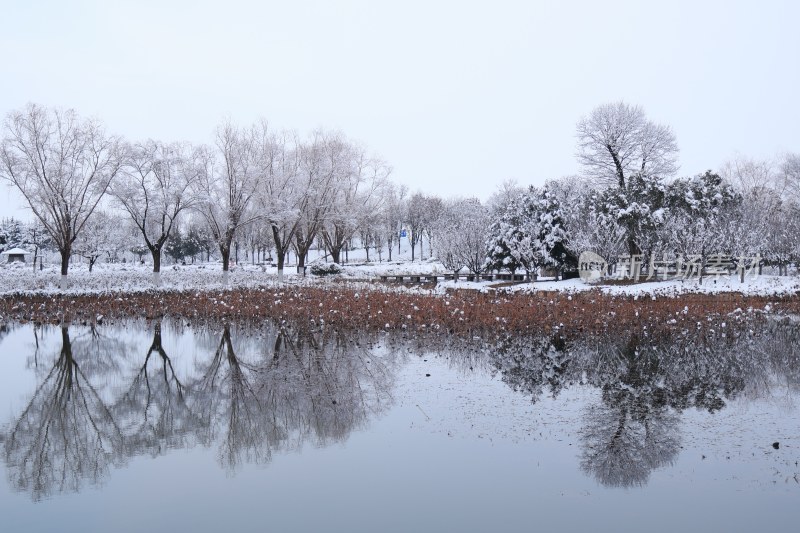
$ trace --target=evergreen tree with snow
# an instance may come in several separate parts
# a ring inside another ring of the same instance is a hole
[[[26,228],[22,222],[13,218],[5,219],[0,223],[0,251],[4,251],[16,248],[25,248],[28,243],[26,236]]]

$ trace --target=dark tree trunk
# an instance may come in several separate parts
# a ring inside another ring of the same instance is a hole
[[[630,228],[628,231],[627,244],[629,253],[632,257],[641,253],[641,251],[638,246],[636,242],[635,237],[632,230]]]
[[[150,250],[153,261],[153,273],[160,273],[161,261],[161,247],[153,246]]]
[[[278,249],[276,251],[277,266],[278,272],[283,271],[284,267],[285,258],[285,254],[282,250]]]
[[[61,258],[61,275],[64,276],[68,275],[69,263],[70,258],[71,254],[71,248],[64,248],[60,250]]]
[[[219,248],[221,254],[223,266],[223,271],[225,272],[229,271],[230,255],[230,247],[225,245],[221,244]]]

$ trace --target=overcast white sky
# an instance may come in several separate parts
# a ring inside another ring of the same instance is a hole
[[[612,1],[313,1],[76,1],[0,0],[3,26],[0,36],[0,115],[31,102],[69,108],[103,119],[109,131],[130,138],[211,142],[214,127],[227,115],[244,124],[263,116],[277,128],[292,128],[304,134],[317,127],[337,129],[366,145],[394,166],[393,179],[414,189],[443,196],[470,195],[485,199],[506,179],[528,185],[579,172],[575,157],[575,123],[599,104],[621,100],[642,106],[649,119],[672,126],[680,147],[681,176],[717,168],[736,151],[755,157],[770,157],[781,151],[800,151],[800,3],[792,0],[628,2]],[[3,184],[0,188],[0,216],[30,217],[17,209],[19,197]]]

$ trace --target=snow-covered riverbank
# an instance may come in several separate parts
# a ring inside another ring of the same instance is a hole
[[[153,274],[149,266],[134,264],[97,264],[90,273],[87,266],[79,264],[70,268],[68,293],[73,294],[112,292],[133,293],[152,290],[173,291],[194,291],[296,285],[324,286],[343,281],[369,283],[384,288],[401,287],[405,290],[418,290],[415,285],[378,284],[382,276],[443,275],[449,272],[440,263],[428,260],[420,262],[401,261],[343,265],[341,274],[322,277],[298,274],[293,267],[286,268],[282,283],[275,267],[244,264],[234,266],[230,272],[227,286],[220,264],[172,265],[162,268],[158,288],[154,283]],[[662,296],[671,297],[688,294],[738,293],[749,296],[788,296],[800,294],[800,277],[765,274],[747,277],[743,283],[733,276],[706,277],[700,284],[699,279],[657,281],[632,284],[622,284],[614,281],[598,284],[588,284],[579,279],[556,281],[546,279],[531,283],[510,284],[498,282],[441,281],[435,286],[427,285],[421,290],[441,293],[456,289],[469,289],[483,291],[501,288],[511,292],[557,292],[575,293],[597,290],[610,295],[653,297]],[[46,294],[63,292],[59,289],[60,276],[57,267],[52,266],[34,272],[31,266],[18,263],[0,266],[0,295],[27,293]]]

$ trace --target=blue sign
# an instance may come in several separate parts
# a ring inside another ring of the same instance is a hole
[[[404,229],[403,228],[400,232],[400,237],[407,237],[407,231]]]

